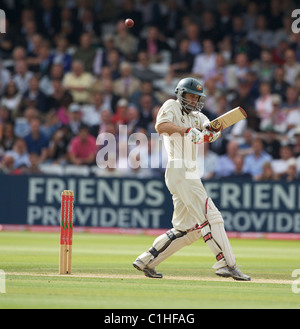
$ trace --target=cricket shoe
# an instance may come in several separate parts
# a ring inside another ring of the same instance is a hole
[[[151,269],[144,265],[144,264],[141,260],[137,258],[134,262],[133,265],[137,270],[142,271],[144,272],[145,276],[152,278],[161,278],[164,276],[160,273],[157,273],[155,270],[155,268]]]
[[[216,275],[223,277],[231,277],[236,280],[245,281],[250,281],[251,279],[251,277],[244,274],[235,266],[233,267],[226,266],[221,268],[216,271]]]

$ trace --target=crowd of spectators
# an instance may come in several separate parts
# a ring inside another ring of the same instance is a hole
[[[265,0],[260,1],[174,0],[104,0],[100,1],[78,0],[30,0],[16,1],[2,0],[6,16],[6,34],[0,34],[0,174],[41,174],[53,172],[67,173],[63,169],[69,167],[71,173],[104,176],[158,177],[163,174],[166,158],[154,129],[157,112],[164,101],[175,97],[174,90],[180,78],[194,76],[203,83],[207,99],[203,113],[212,119],[237,106],[243,107],[248,115],[247,119],[224,131],[221,138],[211,145],[205,145],[204,179],[245,178],[257,180],[295,180],[299,178],[300,161],[300,33],[293,33],[291,12],[297,7],[296,1]],[[146,142],[139,145],[140,152],[137,156],[128,145],[133,145],[132,134],[140,132],[147,136]],[[108,151],[103,158],[107,163],[114,163],[116,168],[100,168],[95,165],[100,149]],[[117,144],[112,146],[101,139],[101,132],[115,135]],[[132,29],[126,28],[123,21],[130,17],[136,22]],[[120,127],[126,127],[126,135],[120,133]],[[124,170],[126,160],[133,164]]]

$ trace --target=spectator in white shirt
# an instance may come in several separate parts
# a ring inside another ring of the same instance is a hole
[[[13,150],[7,151],[5,154],[13,157],[14,159],[14,167],[17,168],[23,166],[30,167],[30,163],[29,154],[27,150],[27,146],[24,139],[18,138],[14,141]]]
[[[227,86],[229,90],[235,90],[238,86],[240,82],[242,82],[246,81],[248,72],[249,72],[249,63],[248,56],[244,53],[238,53],[235,57],[235,63],[232,65],[228,66],[227,75]]]
[[[0,106],[4,106],[10,110],[14,118],[18,112],[19,109],[21,104],[22,96],[20,92],[18,90],[16,84],[12,79],[7,85],[5,89],[2,97],[0,101]]]
[[[211,40],[210,39],[206,39],[204,40],[203,41],[203,53],[200,54],[195,57],[192,73],[196,75],[197,77],[201,79],[206,80],[211,71],[215,70],[216,66],[216,57],[215,48]]]
[[[286,119],[286,123],[288,127],[288,130],[294,128],[299,127],[300,125],[300,105],[299,107],[294,109],[289,112]]]
[[[11,75],[9,71],[3,67],[3,65],[1,59],[0,60],[0,97],[4,92],[4,91],[11,78]]]
[[[29,82],[32,77],[33,77],[33,73],[32,72],[28,70],[28,66],[25,60],[22,60],[17,63],[16,62],[15,73],[13,79],[15,82],[19,91],[23,94],[29,89]]]
[[[273,161],[271,163],[274,173],[278,175],[282,175],[286,173],[287,171],[289,162],[288,161],[294,157],[293,154],[291,147],[288,145],[282,145],[280,149],[280,159],[271,160]]]
[[[93,96],[93,103],[89,104],[85,104],[81,107],[82,115],[82,121],[87,125],[91,127],[91,126],[100,125],[101,123],[101,111],[103,108],[103,100],[102,95],[100,92],[96,92]]]
[[[290,48],[286,50],[284,54],[285,63],[283,66],[285,73],[285,81],[291,85],[293,85],[297,77],[299,76],[300,72],[300,63],[297,62],[296,54],[294,50]]]
[[[260,129],[263,130],[268,126],[271,124],[273,108],[271,89],[270,84],[267,82],[262,82],[259,88],[260,96],[255,102],[255,107],[257,115],[260,119]]]

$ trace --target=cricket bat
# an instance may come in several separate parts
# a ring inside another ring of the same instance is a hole
[[[217,131],[223,130],[243,119],[247,118],[247,114],[246,114],[245,110],[240,107],[237,107],[233,109],[215,119],[210,122],[210,128],[214,131],[219,132]]]

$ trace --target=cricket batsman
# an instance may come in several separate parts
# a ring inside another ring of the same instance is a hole
[[[224,277],[231,277],[236,280],[251,281],[250,277],[242,273],[237,267],[234,255],[224,227],[224,221],[220,212],[206,192],[200,178],[200,173],[197,167],[197,158],[198,144],[206,142],[211,143],[220,137],[221,132],[216,132],[210,129],[210,121],[201,111],[204,105],[205,97],[202,85],[195,78],[185,78],[180,80],[175,90],[177,100],[169,99],[163,104],[158,113],[155,128],[159,134],[163,135],[164,143],[168,156],[168,163],[165,174],[166,184],[172,196],[174,208],[172,222],[173,228],[156,238],[151,248],[143,253],[134,261],[133,266],[144,273],[149,278],[162,278],[162,274],[156,272],[155,267],[182,248],[195,242],[202,236],[204,240],[215,256],[217,261],[213,266],[217,275]]]

